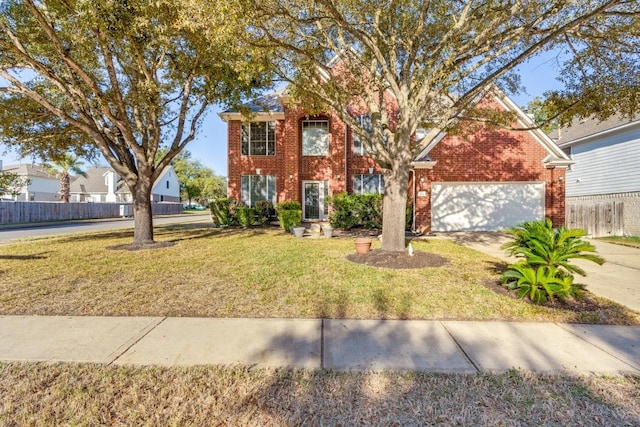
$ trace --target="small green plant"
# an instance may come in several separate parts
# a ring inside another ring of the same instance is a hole
[[[514,240],[503,245],[502,249],[506,250],[509,255],[525,258],[529,264],[552,266],[558,269],[561,273],[570,275],[576,273],[583,276],[586,274],[583,269],[570,263],[573,259],[580,259],[592,261],[600,265],[604,264],[604,259],[595,253],[595,246],[581,239],[587,233],[581,229],[568,229],[564,227],[553,228],[551,220],[547,218],[543,221],[530,221],[524,222],[517,227],[511,228],[505,231],[513,236]]]
[[[236,209],[238,206],[238,201],[233,198],[219,198],[211,202],[210,205],[211,214],[214,225],[221,226],[227,226],[236,224]]]
[[[261,225],[268,225],[274,213],[273,202],[266,200],[256,201],[254,209],[256,217],[258,221]]]
[[[573,276],[569,275],[565,276],[558,274],[558,270],[551,266],[533,266],[522,260],[521,262],[510,265],[508,270],[503,273],[502,279],[504,283],[508,283],[509,289],[517,291],[518,297],[523,298],[527,296],[534,302],[541,303],[548,300],[552,301],[556,298],[562,301],[566,298],[572,296],[581,297],[583,286],[578,284],[573,284]]]
[[[289,232],[290,228],[300,225],[302,222],[302,213],[301,206],[300,202],[296,201],[285,201],[277,204],[277,208],[278,218],[280,225],[286,232]]]
[[[582,259],[591,261],[601,265],[605,260],[594,253],[596,247],[580,238],[586,235],[585,231],[580,229],[568,229],[564,227],[553,228],[551,220],[547,218],[543,221],[527,221],[506,231],[515,238],[501,247],[510,255],[522,258],[518,263],[510,264],[502,276],[502,280],[510,289],[517,290],[519,298],[527,296],[533,301],[539,303],[547,300],[552,301],[556,298],[563,300],[567,297],[582,297],[583,285],[573,283],[575,273],[582,275],[586,274],[583,269],[570,263],[575,259]]]
[[[241,206],[236,208],[237,221],[242,227],[246,228],[250,226],[254,223],[255,219],[255,209],[247,207]]]

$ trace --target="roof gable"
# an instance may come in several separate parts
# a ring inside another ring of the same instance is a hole
[[[7,165],[2,168],[2,172],[9,172],[13,173],[30,178],[42,178],[46,179],[59,180],[56,176],[50,173],[42,167],[37,165],[29,164],[15,164],[13,165]]]
[[[479,97],[477,103],[480,102],[488,96],[494,101],[507,111],[515,113],[518,125],[527,130],[520,131],[530,133],[535,141],[543,147],[549,155],[544,159],[544,163],[549,166],[565,167],[573,163],[571,160],[555,142],[535,124],[531,118],[521,109],[502,91],[498,87],[493,87],[484,94],[484,96]],[[423,151],[417,156],[416,161],[429,158],[430,151],[446,137],[447,133],[441,132],[431,140]]]

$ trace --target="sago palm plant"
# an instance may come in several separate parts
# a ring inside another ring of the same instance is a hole
[[[508,270],[503,273],[502,277],[503,283],[507,284],[509,289],[517,291],[518,297],[523,298],[527,296],[533,301],[539,303],[543,302],[547,300],[552,301],[557,298],[563,301],[566,297],[573,296],[581,297],[582,285],[573,283],[573,276],[558,274],[558,270],[554,267],[545,265],[533,266],[524,261],[521,261],[509,266]]]
[[[600,265],[604,264],[604,259],[595,253],[595,246],[581,239],[587,233],[581,229],[568,229],[564,227],[553,228],[551,220],[547,218],[543,221],[532,221],[524,222],[517,227],[511,228],[505,231],[513,236],[514,240],[503,245],[502,249],[506,250],[508,254],[524,258],[529,265],[554,267],[560,276],[569,276],[575,273],[585,276],[585,271],[581,268],[570,263],[572,260],[581,259],[591,261]]]

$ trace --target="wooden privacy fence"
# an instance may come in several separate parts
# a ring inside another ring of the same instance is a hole
[[[22,202],[0,201],[0,224],[14,224],[53,221],[108,218],[116,218],[121,216],[121,205],[130,217],[133,212],[132,204],[112,203],[90,203],[84,202],[80,203],[46,202]],[[152,203],[152,211],[154,215],[178,214],[182,212],[183,208],[181,203]]]
[[[565,223],[568,228],[580,228],[586,230],[587,234],[593,237],[601,237],[622,235],[624,226],[623,215],[623,211],[624,203],[617,201],[598,202],[592,201],[567,201]]]

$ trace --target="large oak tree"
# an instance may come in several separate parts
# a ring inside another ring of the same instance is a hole
[[[408,184],[412,162],[438,134],[458,130],[466,119],[507,126],[513,122],[509,117],[475,107],[480,97],[496,86],[511,94],[521,89],[515,69],[531,58],[546,51],[560,52],[566,59],[562,75],[567,89],[547,96],[562,113],[606,116],[618,112],[631,114],[638,109],[638,85],[640,41],[640,3],[636,0],[261,0],[248,5],[255,15],[248,20],[247,33],[254,36],[254,44],[281,49],[281,54],[272,56],[282,78],[290,82],[293,97],[313,108],[333,108],[359,136],[384,170],[385,182],[382,249],[404,251],[405,210]],[[355,118],[365,109],[371,114],[371,131]],[[388,108],[390,103],[397,107],[397,112]]]
[[[204,3],[187,0],[5,0],[0,5],[0,134],[5,145],[18,147],[25,153],[40,153],[47,159],[71,149],[79,153],[96,148],[128,186],[133,196],[134,225],[134,243],[141,245],[154,242],[150,194],[154,182],[177,154],[193,139],[208,107],[214,102],[237,103],[263,80],[264,73],[260,54],[254,55],[237,44],[240,15],[234,8],[238,3],[210,0]],[[156,156],[160,147],[166,148],[163,156]],[[206,19],[194,20],[203,13],[207,13]]]

